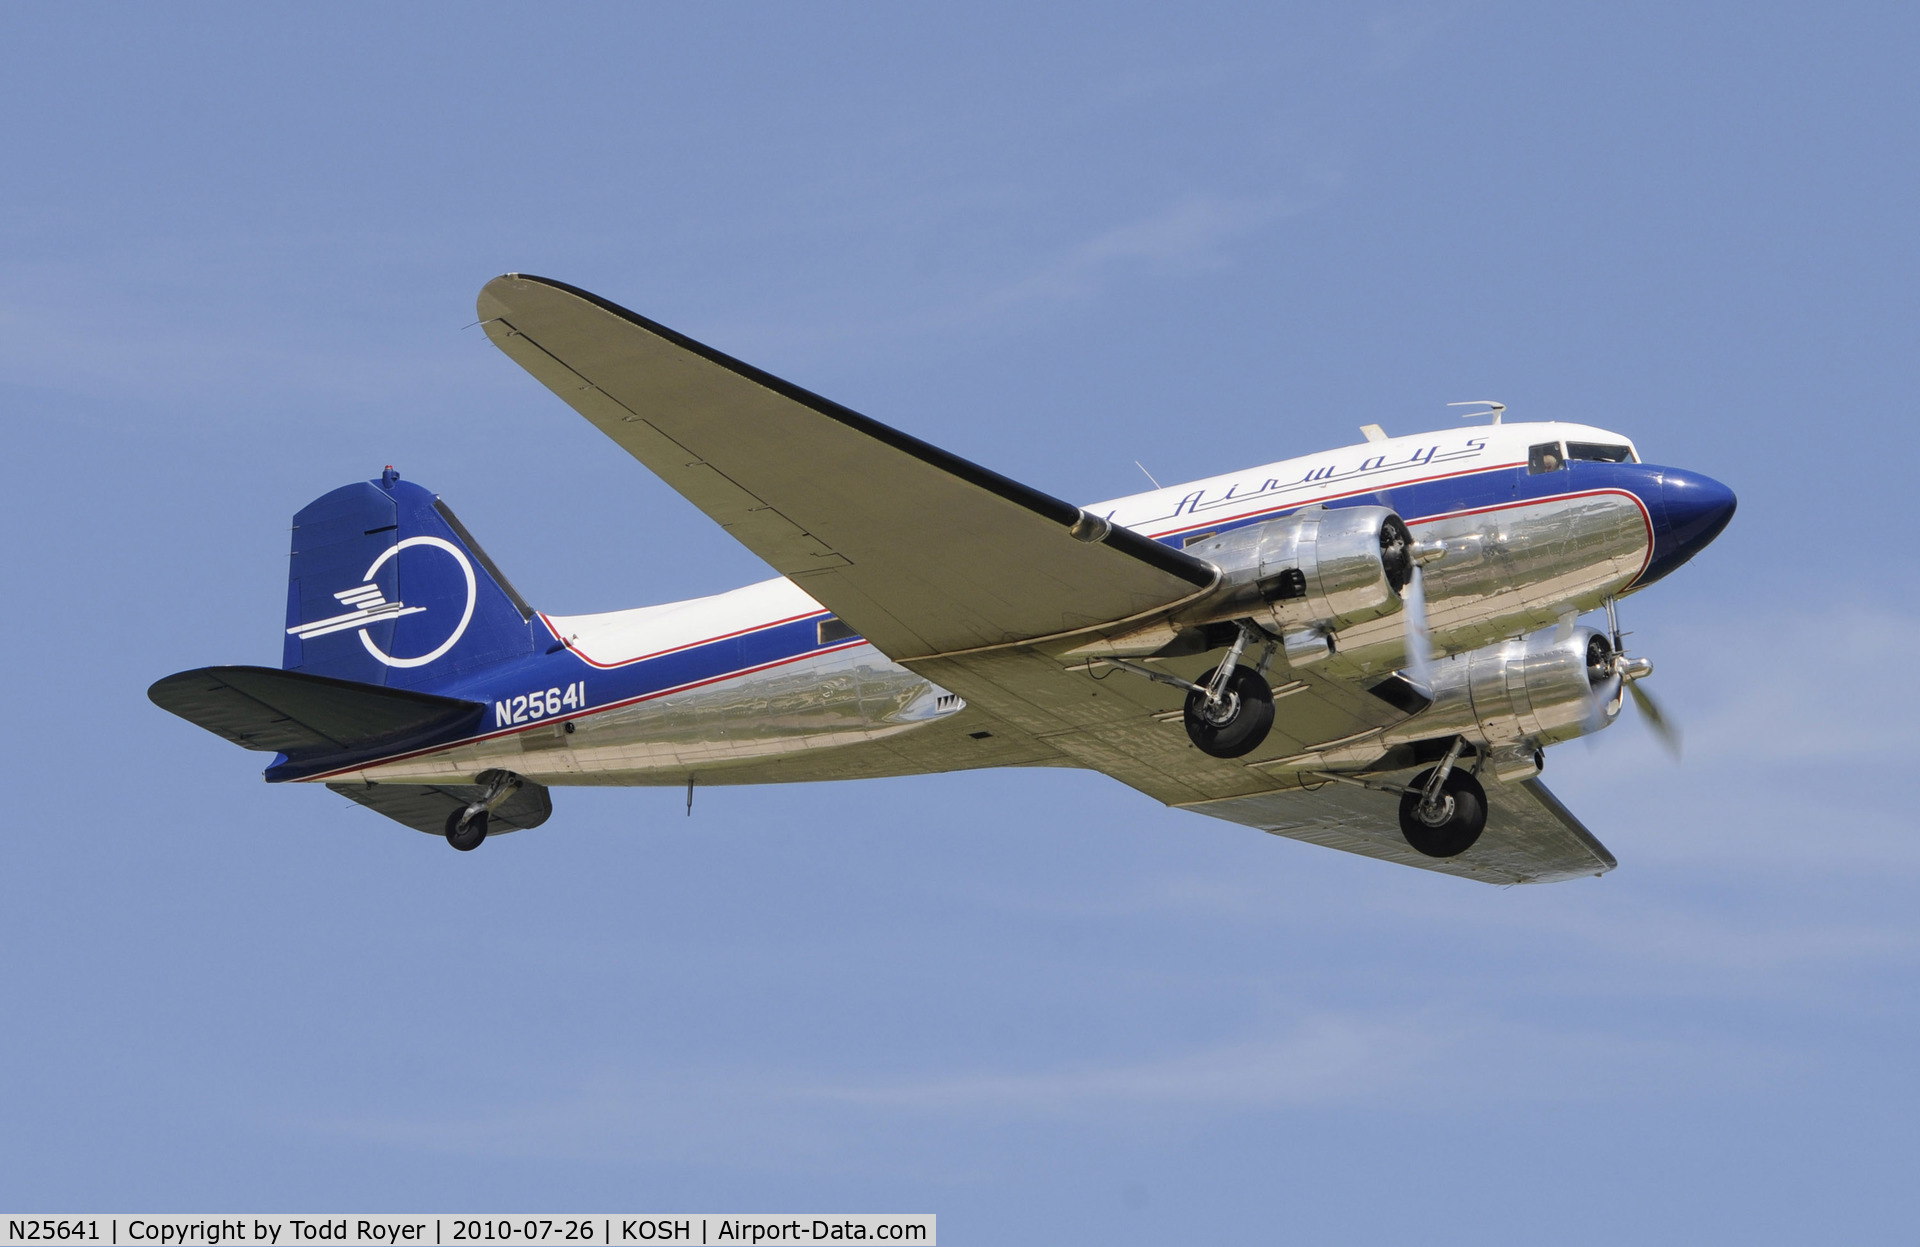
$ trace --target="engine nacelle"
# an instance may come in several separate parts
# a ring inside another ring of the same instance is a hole
[[[1609,725],[1621,710],[1621,678],[1615,668],[1613,648],[1604,633],[1580,626],[1562,641],[1550,630],[1495,644],[1432,664],[1433,702],[1427,709],[1385,734],[1383,744],[1396,745],[1463,735],[1486,755],[1496,777],[1507,783],[1529,777],[1539,771],[1538,751],[1546,746],[1592,732]]]
[[[1072,656],[1169,657],[1203,652],[1231,643],[1231,621],[1251,619],[1282,637],[1290,666],[1322,660],[1334,652],[1336,633],[1396,613],[1404,607],[1401,592],[1411,580],[1414,550],[1406,525],[1388,508],[1370,506],[1330,509],[1317,507],[1219,534],[1187,548],[1187,552],[1214,564],[1221,572],[1221,583],[1201,601],[1190,603],[1175,614],[1118,635],[1109,635],[1067,652]]]
[[[1404,522],[1383,506],[1333,509],[1316,508],[1228,532],[1190,547],[1188,552],[1216,564],[1223,572],[1222,590],[1195,609],[1202,615],[1193,622],[1249,617],[1285,637],[1290,663],[1310,662],[1331,652],[1333,636],[1341,629],[1398,612],[1412,569],[1412,542]]]

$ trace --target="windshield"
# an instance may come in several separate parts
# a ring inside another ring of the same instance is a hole
[[[1634,462],[1635,458],[1630,447],[1626,445],[1585,442],[1567,442],[1567,457],[1571,460],[1610,462]]]

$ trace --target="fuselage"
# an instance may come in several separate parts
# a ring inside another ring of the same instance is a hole
[[[269,779],[451,783],[496,766],[547,785],[720,783],[808,777],[807,760],[832,758],[819,775],[900,773],[982,766],[978,751],[890,750],[887,743],[960,714],[962,701],[876,651],[789,580],[777,578],[711,597],[594,615],[538,615],[551,644],[541,653],[485,668],[438,691],[488,707],[476,734],[343,770],[305,771],[282,764],[268,770]],[[1433,640],[1440,653],[1457,653],[1554,624],[1665,577],[1718,535],[1734,510],[1731,491],[1698,473],[1642,464],[1630,439],[1586,424],[1539,423],[1480,426],[1369,442],[1094,504],[1085,510],[1204,559],[1211,539],[1310,507],[1387,506],[1432,553],[1424,570]],[[1382,618],[1342,636],[1339,661],[1355,674],[1390,672],[1407,662],[1401,622]],[[885,757],[860,765],[863,748]]]

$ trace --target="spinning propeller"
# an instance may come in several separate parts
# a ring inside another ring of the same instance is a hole
[[[1402,599],[1407,663],[1403,673],[1430,698],[1433,692],[1433,648],[1425,598],[1422,565],[1442,556],[1446,550],[1444,543],[1426,543],[1415,541],[1403,525],[1382,531],[1383,562],[1388,568],[1391,580]]]
[[[1608,625],[1606,641],[1596,636],[1589,654],[1590,681],[1596,694],[1587,739],[1605,725],[1612,697],[1601,690],[1606,681],[1617,678],[1617,693],[1631,698],[1647,726],[1666,753],[1678,762],[1682,752],[1682,732],[1640,681],[1654,673],[1649,659],[1628,657],[1614,599],[1610,597],[1604,602]],[[1400,585],[1406,656],[1404,675],[1430,697],[1433,693],[1433,646],[1425,596],[1422,564],[1444,553],[1444,546],[1410,542],[1390,552],[1405,561],[1398,563],[1406,580]],[[1562,625],[1571,634],[1571,616]]]
[[[1406,674],[1430,697],[1433,691],[1432,668],[1432,643],[1424,592],[1424,575],[1417,560],[1412,566],[1408,582],[1402,591],[1407,663]]]
[[[1640,681],[1653,673],[1652,661],[1642,658],[1628,658],[1625,652],[1624,635],[1619,627],[1615,600],[1609,596],[1604,603],[1608,621],[1608,629],[1613,651],[1611,662],[1612,672],[1620,677],[1624,690],[1628,693],[1650,730],[1666,752],[1676,761],[1680,760],[1682,749],[1682,734],[1676,723],[1670,720],[1651,693],[1641,686]]]

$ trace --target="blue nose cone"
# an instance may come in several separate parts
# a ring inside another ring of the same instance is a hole
[[[1729,487],[1700,473],[1659,468],[1658,505],[1650,508],[1654,524],[1654,554],[1638,584],[1650,584],[1682,566],[1714,540],[1723,531],[1735,513],[1738,501]]]

